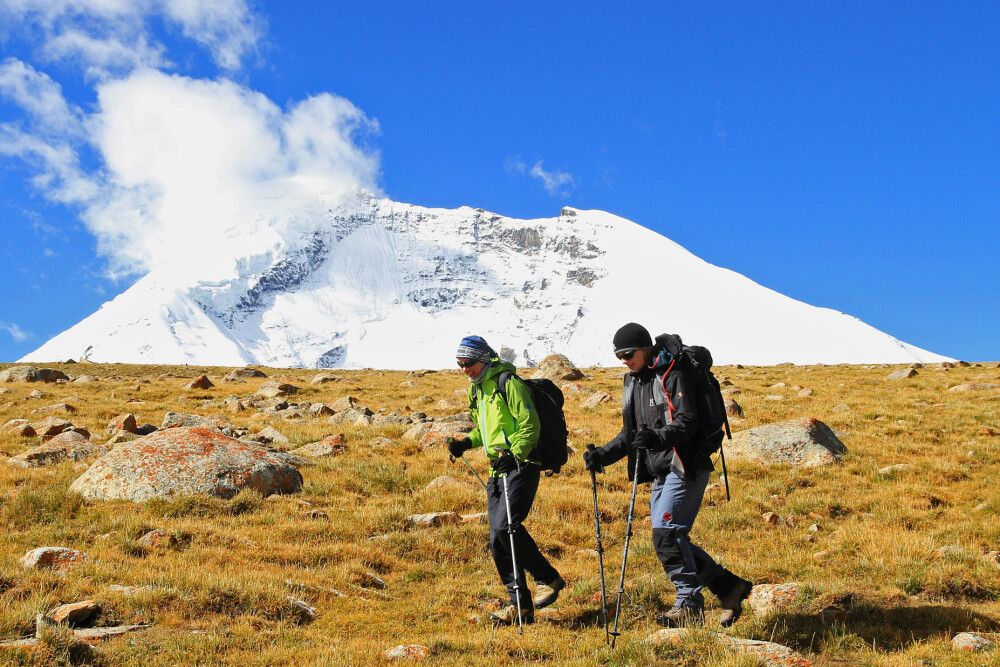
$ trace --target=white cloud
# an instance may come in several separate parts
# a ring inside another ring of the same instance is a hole
[[[509,173],[529,175],[539,181],[548,193],[555,196],[568,196],[568,189],[576,184],[576,179],[571,173],[562,171],[545,171],[542,160],[537,161],[530,167],[519,157],[510,157],[505,160],[505,170]]]
[[[33,336],[33,334],[22,329],[15,323],[6,322],[0,321],[0,330],[6,331],[14,341],[19,343],[27,340]]]
[[[7,58],[0,65],[0,95],[8,98],[27,112],[36,126],[43,131],[62,133],[77,133],[80,129],[80,111],[70,106],[63,97],[60,85],[44,73],[38,71],[29,65],[15,58]]]
[[[97,193],[99,187],[94,178],[81,171],[77,154],[72,146],[64,141],[51,141],[28,133],[8,123],[0,125],[0,155],[19,158],[35,168],[36,172],[31,183],[54,201],[67,204],[80,204],[92,199]]]
[[[230,81],[203,81],[146,70],[122,80],[105,83],[98,88],[99,109],[92,120],[94,141],[106,163],[107,189],[84,210],[83,220],[97,237],[99,250],[113,260],[113,270],[120,273],[144,272],[181,259],[189,263],[201,259],[212,261],[219,248],[252,241],[254,233],[266,240],[268,233],[279,233],[296,215],[297,202],[315,203],[335,199],[358,187],[376,189],[379,157],[361,146],[365,133],[377,131],[377,125],[346,99],[323,93],[283,110],[265,96]]]
[[[78,63],[91,76],[101,78],[116,73],[121,74],[137,67],[157,67],[166,65],[164,46],[152,37],[146,23],[152,19],[161,19],[168,29],[179,29],[183,35],[208,49],[219,66],[230,71],[238,69],[244,57],[255,49],[261,35],[261,20],[251,13],[244,0],[0,0],[0,18],[24,30],[33,29],[40,32],[41,55],[47,59]]]

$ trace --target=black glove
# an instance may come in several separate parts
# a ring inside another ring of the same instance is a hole
[[[491,463],[492,469],[498,473],[505,475],[515,470],[518,466],[517,461],[510,451],[505,451],[496,460]]]
[[[597,448],[589,447],[583,454],[584,463],[587,470],[599,473],[604,473],[604,450],[601,448]]]
[[[659,449],[661,445],[660,438],[654,433],[656,432],[646,429],[637,432],[633,437],[632,444],[636,449],[653,450]]]
[[[464,452],[472,448],[473,446],[469,439],[464,437],[460,438],[449,437],[447,440],[447,445],[449,453],[453,458],[460,458]]]

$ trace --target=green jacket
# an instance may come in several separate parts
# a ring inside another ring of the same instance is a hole
[[[540,436],[540,419],[533,405],[530,388],[512,376],[505,385],[507,401],[498,391],[498,379],[502,372],[516,373],[514,365],[495,358],[480,382],[471,385],[468,391],[471,419],[475,426],[467,436],[475,447],[483,447],[487,456],[491,461],[499,458],[501,450],[509,449],[518,461],[540,463],[532,455]]]

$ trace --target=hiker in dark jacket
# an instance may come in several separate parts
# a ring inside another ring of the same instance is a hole
[[[704,623],[704,601],[701,589],[705,587],[719,597],[723,612],[720,622],[725,628],[733,624],[742,613],[742,602],[750,593],[752,584],[719,565],[704,551],[690,541],[689,534],[697,516],[713,465],[709,456],[699,444],[703,436],[698,422],[696,395],[681,367],[685,361],[653,342],[647,329],[631,322],[618,330],[613,339],[615,355],[627,368],[622,399],[623,428],[606,446],[584,452],[586,469],[602,472],[604,466],[627,457],[628,477],[632,480],[639,459],[638,478],[639,484],[652,482],[650,503],[654,549],[676,592],[673,608],[656,619],[661,625],[677,626]]]
[[[531,390],[513,374],[517,371],[512,364],[501,361],[491,347],[478,335],[462,339],[456,355],[458,363],[471,382],[468,395],[473,430],[464,438],[451,439],[448,446],[450,455],[458,459],[467,450],[481,447],[490,461],[491,471],[487,488],[491,551],[499,574],[509,593],[511,603],[490,617],[499,624],[516,624],[518,597],[523,621],[532,623],[534,610],[552,604],[565,584],[559,574],[539,550],[535,542],[523,525],[532,506],[540,480],[540,464],[534,453],[540,434],[540,419],[533,405]],[[504,495],[504,476],[507,482],[518,570],[516,589],[508,529],[508,518]],[[529,572],[539,586],[533,601],[526,585],[525,571]],[[504,387],[506,398],[499,392],[498,381],[502,373],[511,374]]]

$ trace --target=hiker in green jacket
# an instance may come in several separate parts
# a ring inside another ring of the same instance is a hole
[[[531,508],[540,480],[540,463],[533,455],[540,435],[540,421],[533,405],[531,391],[515,374],[516,369],[512,364],[501,361],[495,351],[480,336],[468,336],[462,340],[456,355],[458,363],[471,382],[468,394],[473,429],[466,437],[453,439],[448,445],[450,454],[457,458],[469,449],[481,447],[490,461],[491,471],[487,488],[491,551],[499,574],[509,593],[511,603],[490,616],[497,624],[517,624],[519,605],[523,622],[532,623],[534,609],[552,605],[565,583],[559,574],[542,554],[523,524]],[[508,529],[507,507],[504,496],[504,476],[506,480],[518,572],[515,579]],[[531,574],[537,585],[537,594],[532,601],[526,584],[525,571]],[[505,372],[512,374],[505,386],[506,401],[498,388],[498,377]]]

